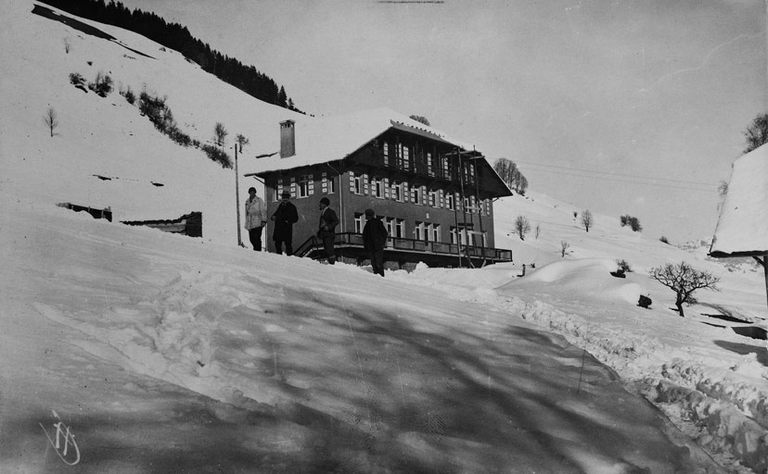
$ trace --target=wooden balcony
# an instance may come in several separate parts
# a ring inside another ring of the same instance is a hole
[[[472,266],[479,267],[491,263],[512,262],[512,250],[462,245],[440,242],[434,242],[405,238],[389,237],[384,252],[386,261],[397,262],[401,265],[408,262],[413,263],[422,261],[430,266],[441,267]],[[335,249],[338,256],[353,258],[359,261],[366,260],[368,256],[364,249],[362,234],[354,233],[337,233],[335,239]],[[305,242],[296,250],[295,255],[313,258],[324,258],[324,253],[321,242],[313,236]]]

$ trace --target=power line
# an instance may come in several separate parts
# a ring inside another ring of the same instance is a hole
[[[544,168],[537,171],[543,171],[555,173],[562,175],[571,176],[588,179],[600,179],[615,182],[624,182],[639,185],[647,185],[684,190],[707,192],[712,192],[717,188],[715,184],[669,178],[662,178],[646,176],[638,176],[626,174],[584,169],[575,168],[553,165],[542,165],[542,164],[520,161],[528,166],[539,167]],[[657,181],[667,181],[666,183]]]
[[[593,173],[604,174],[610,176],[625,177],[635,179],[642,179],[657,180],[677,182],[685,184],[689,184],[707,186],[716,186],[716,184],[701,182],[671,178],[664,178],[652,176],[633,175],[620,173],[616,173],[605,171],[593,170],[581,168],[568,167],[559,165],[550,165],[519,160],[519,162],[532,166],[537,166],[547,168],[554,168],[589,173]]]

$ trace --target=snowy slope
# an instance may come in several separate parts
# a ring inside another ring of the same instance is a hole
[[[595,216],[595,226],[586,233],[572,213],[584,210],[534,193],[496,201],[496,247],[512,248],[516,263],[478,269],[418,269],[414,273],[388,272],[384,281],[352,266],[326,267],[310,261],[249,252],[235,246],[234,173],[210,161],[201,151],[175,145],[116,92],[105,98],[73,88],[67,76],[76,71],[92,81],[98,71],[108,72],[119,87],[165,95],[180,127],[195,139],[210,140],[216,121],[250,138],[249,156],[278,149],[278,122],[296,114],[258,101],[208,75],[178,54],[132,33],[83,20],[116,37],[122,46],[31,13],[33,2],[4,2],[0,26],[0,47],[4,68],[0,90],[0,115],[0,239],[2,246],[0,354],[2,465],[12,471],[49,472],[61,467],[37,423],[48,424],[55,409],[80,436],[84,470],[138,472],[183,469],[247,471],[256,464],[267,471],[335,470],[384,471],[631,472],[638,467],[657,472],[695,472],[713,466],[688,435],[731,471],[762,472],[768,466],[766,358],[763,342],[735,332],[742,327],[765,326],[765,297],[760,273],[749,263],[729,265],[706,258],[706,248],[688,252],[619,226],[618,216]],[[671,310],[673,294],[647,277],[648,268],[683,260],[721,276],[720,292],[702,291],[684,319]],[[195,209],[204,212],[204,239],[191,239],[99,221],[54,206],[62,201],[114,209],[116,220],[177,217]],[[523,242],[512,232],[515,216],[526,215],[533,229]],[[58,112],[60,123],[53,138],[41,120],[49,104]],[[623,281],[609,276],[621,258],[634,270]],[[655,403],[687,436],[683,436],[637,394]],[[649,310],[635,306],[640,293],[654,301]],[[569,254],[561,258],[562,241],[569,242]]]

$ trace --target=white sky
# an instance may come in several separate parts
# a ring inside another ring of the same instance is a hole
[[[716,222],[717,184],[729,177],[730,165],[743,149],[743,130],[765,107],[765,6],[758,0],[706,2],[629,1],[507,2],[388,3],[372,1],[231,1],[127,0],[125,6],[155,12],[168,20],[186,25],[194,36],[273,77],[302,110],[319,115],[386,106],[402,113],[428,116],[433,125],[473,143],[491,160],[506,156],[518,163],[534,189],[607,215],[636,215],[649,234],[679,240],[711,237]]]

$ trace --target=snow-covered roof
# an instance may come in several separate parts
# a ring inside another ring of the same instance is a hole
[[[768,143],[737,159],[734,163],[726,197],[721,210],[710,251],[713,257],[721,257],[759,255],[768,253]]]
[[[387,108],[377,108],[338,116],[314,118],[305,116],[291,119],[295,121],[295,155],[284,158],[279,157],[279,153],[269,157],[256,160],[242,160],[241,169],[244,174],[252,174],[308,166],[342,159],[354,152],[390,128],[404,130],[466,149],[472,149],[470,145],[450,137],[446,134]],[[280,133],[276,122],[274,130],[275,138]]]

